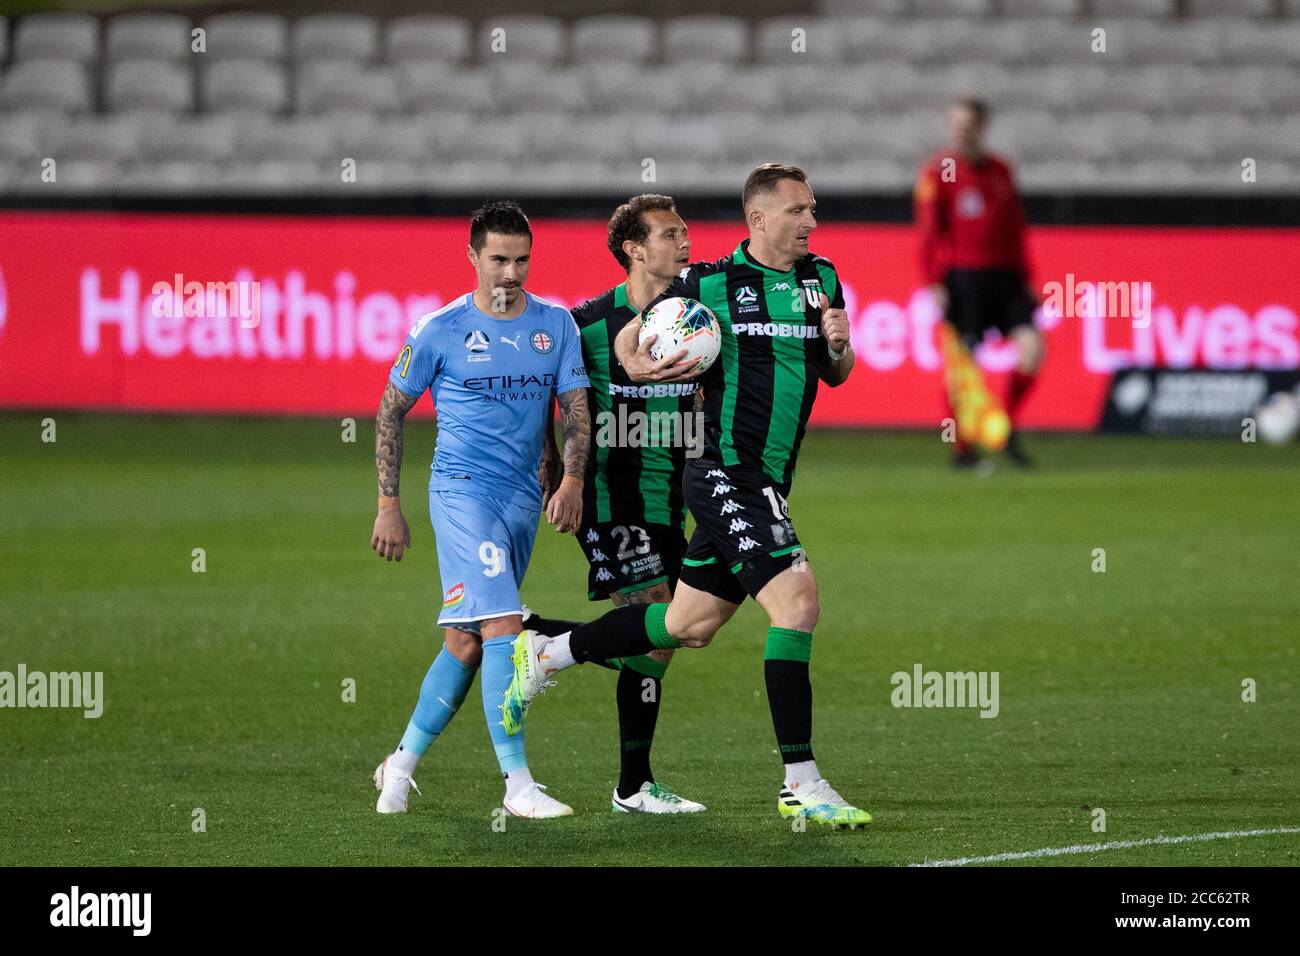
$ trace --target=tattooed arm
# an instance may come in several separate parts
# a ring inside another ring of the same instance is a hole
[[[558,488],[562,478],[561,460],[555,437],[555,433],[552,418],[554,397],[543,427],[543,442],[539,470],[539,479],[542,489],[542,507],[546,508],[552,495]]]
[[[564,443],[563,458],[564,476],[546,508],[548,521],[561,533],[576,532],[582,521],[582,494],[589,447],[591,422],[588,407],[586,389],[579,388],[566,391],[558,396],[561,413],[561,424]]]
[[[378,474],[378,513],[372,534],[371,547],[383,558],[400,561],[405,550],[411,547],[410,531],[401,511],[399,495],[400,472],[403,452],[405,415],[418,402],[418,396],[408,396],[389,382],[382,397],[376,421],[376,462]]]

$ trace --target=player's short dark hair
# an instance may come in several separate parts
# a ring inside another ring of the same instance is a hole
[[[675,202],[672,197],[660,194],[642,194],[633,197],[616,208],[609,221],[607,235],[607,246],[624,271],[630,271],[631,260],[622,247],[624,242],[644,243],[649,235],[649,226],[643,217],[644,213],[655,211],[676,212]]]
[[[528,219],[519,204],[511,200],[490,201],[472,213],[470,227],[470,245],[477,252],[481,252],[485,244],[488,232],[503,235],[525,235],[532,239],[532,234]]]
[[[978,124],[982,126],[987,124],[990,111],[987,101],[975,96],[960,96],[953,100],[952,106],[968,110],[973,116]]]
[[[745,182],[742,194],[742,208],[747,209],[756,196],[773,191],[781,180],[792,180],[803,183],[807,183],[807,174],[798,166],[774,163],[766,163],[759,166],[750,173]]]

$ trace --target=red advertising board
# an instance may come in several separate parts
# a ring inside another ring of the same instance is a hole
[[[46,213],[0,211],[0,407],[370,415],[409,325],[473,286],[464,220],[446,219]],[[1047,338],[1048,354],[1041,382],[1024,407],[1024,426],[1089,430],[1098,424],[1110,372],[1126,367],[1300,368],[1300,229],[1035,227],[1030,240],[1035,286],[1048,297],[1037,319]],[[814,424],[935,427],[943,416],[934,301],[920,283],[915,233],[907,226],[833,223],[818,228],[812,247],[835,263],[845,288],[859,366],[844,387],[823,390],[813,413]],[[564,305],[574,305],[620,281],[622,273],[606,250],[603,222],[538,219],[529,290]],[[692,225],[693,258],[713,258],[731,251],[742,236],[740,223],[701,222]],[[978,355],[995,380],[1011,366],[1010,347],[988,343]]]

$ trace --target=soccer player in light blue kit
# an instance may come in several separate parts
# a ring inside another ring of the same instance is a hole
[[[397,749],[375,771],[379,813],[405,813],[412,771],[464,700],[477,668],[481,670],[484,714],[506,786],[504,809],[519,817],[569,816],[573,809],[548,795],[528,771],[522,736],[508,737],[501,725],[500,703],[513,674],[512,645],[522,628],[521,585],[530,559],[544,498],[548,521],[560,532],[573,533],[581,521],[583,474],[589,440],[588,383],[578,330],[568,310],[524,292],[533,237],[526,216],[514,202],[494,202],[473,214],[468,255],[478,275],[478,288],[415,322],[391,371],[377,419],[376,457],[379,476],[379,511],[370,545],[384,558],[400,560],[411,539],[398,499],[404,415],[428,389],[437,411],[438,431],[429,490],[429,512],[435,535],[442,594],[439,624],[445,628],[443,647],[425,676],[417,704]],[[549,429],[552,394],[561,406],[565,478],[552,488],[541,466],[544,429]]]

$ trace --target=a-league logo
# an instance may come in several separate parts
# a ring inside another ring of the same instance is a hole
[[[490,342],[487,335],[482,331],[476,329],[467,334],[464,341],[465,346],[470,352],[477,353],[485,351],[489,348]]]
[[[552,350],[554,343],[552,336],[544,330],[534,330],[531,334],[530,343],[534,351],[540,354],[547,354]]]

